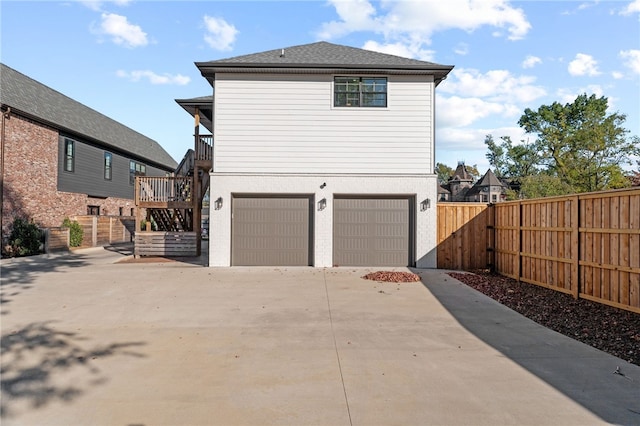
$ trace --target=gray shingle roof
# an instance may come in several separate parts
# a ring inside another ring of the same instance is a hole
[[[196,109],[197,107],[201,115],[200,122],[203,125],[211,132],[213,132],[213,128],[212,124],[213,118],[213,95],[205,96],[187,99],[174,99],[178,104],[191,115],[195,117]]]
[[[16,111],[63,131],[78,135],[91,141],[122,152],[131,154],[152,164],[170,170],[174,170],[178,163],[155,141],[108,117],[34,80],[3,64],[0,64],[0,103],[7,106]]]
[[[196,65],[204,75],[225,68],[277,68],[284,69],[288,68],[305,69],[353,69],[389,71],[393,70],[409,72],[427,71],[436,75],[436,80],[441,81],[452,70],[453,66],[438,64],[346,46],[321,41],[314,43],[290,47],[206,62],[197,62]]]
[[[481,187],[490,186],[504,186],[504,185],[496,176],[491,170],[492,169],[488,169],[488,170],[482,178],[476,184],[476,185]]]

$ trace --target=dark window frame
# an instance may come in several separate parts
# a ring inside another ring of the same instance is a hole
[[[111,152],[104,151],[104,156],[104,179],[110,181],[112,180],[113,160],[113,156]]]
[[[129,175],[129,181],[130,185],[134,185],[135,183],[135,177],[138,176],[146,176],[146,165],[145,165],[134,160],[130,160]]]
[[[75,171],[75,152],[76,154],[75,145],[75,141],[67,138],[65,138],[64,141],[63,165],[63,169],[65,172],[74,173]]]
[[[346,76],[334,76],[334,99],[333,106],[339,108],[387,108],[388,104],[388,77]]]

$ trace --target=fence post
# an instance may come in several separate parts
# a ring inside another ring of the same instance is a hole
[[[572,196],[571,220],[572,234],[571,239],[572,251],[571,255],[572,259],[571,266],[571,272],[573,285],[572,294],[575,300],[579,298],[581,285],[579,269],[580,251],[580,246],[579,223],[580,219],[579,210],[580,200],[578,195]]]
[[[517,205],[516,224],[517,231],[516,236],[516,245],[517,249],[516,258],[516,272],[517,280],[519,283],[521,278],[522,264],[522,201],[518,201]]]
[[[98,236],[98,217],[93,215],[92,220],[92,247],[96,247],[97,246]]]
[[[49,228],[46,228],[42,229],[44,233],[44,253],[48,254],[50,251],[49,247],[50,243],[50,230]]]
[[[496,245],[495,234],[495,204],[489,204],[487,208],[486,214],[488,215],[486,223],[487,233],[487,261],[490,270],[493,274],[496,268],[495,261],[496,257],[495,252]]]

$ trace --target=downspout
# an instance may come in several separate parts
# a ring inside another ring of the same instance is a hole
[[[4,204],[4,162],[5,140],[5,121],[10,118],[11,112],[11,108],[7,107],[6,111],[2,112],[2,117],[0,133],[0,203],[0,238],[3,237],[2,232],[3,226]]]

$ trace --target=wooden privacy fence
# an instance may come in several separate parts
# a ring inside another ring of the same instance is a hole
[[[445,269],[468,270],[488,268],[492,262],[490,257],[491,239],[490,231],[492,226],[491,211],[487,204],[477,203],[437,203],[438,235],[437,256],[438,268]]]
[[[70,242],[70,232],[69,228],[63,227],[53,227],[44,229],[45,235],[45,253],[50,253],[55,251],[64,250],[68,250]]]
[[[135,231],[135,217],[129,216],[103,216],[88,215],[84,216],[77,216],[69,218],[78,222],[83,227],[83,238],[81,248],[93,247],[126,242],[131,242]]]
[[[198,256],[197,232],[156,232],[140,231],[135,234],[134,256]]]
[[[488,267],[503,275],[525,282],[542,286],[590,300],[640,313],[640,188],[558,197],[507,202],[484,206],[446,203],[438,204],[438,268],[469,270]]]

